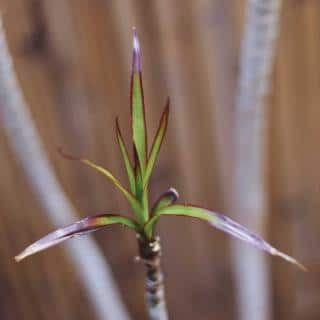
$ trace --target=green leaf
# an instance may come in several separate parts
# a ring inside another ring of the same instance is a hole
[[[18,255],[15,258],[16,261],[20,261],[25,258],[29,256],[44,250],[55,245],[75,236],[83,235],[100,229],[108,225],[115,224],[121,224],[138,231],[138,226],[136,222],[126,217],[115,215],[102,214],[85,218],[77,222],[55,231],[50,233],[39,240],[30,245]]]
[[[142,209],[141,214],[139,217],[139,222],[143,225],[145,224],[149,217],[148,202],[148,190],[144,189],[143,190],[142,182],[142,178],[140,168],[141,167],[137,166],[135,176],[136,174],[136,197],[139,202],[141,205]]]
[[[131,205],[132,208],[139,218],[140,215],[141,217],[142,208],[139,202],[129,191],[125,189],[117,179],[106,169],[98,165],[87,159],[80,159],[81,162],[87,165],[101,173],[112,181],[117,188],[122,192],[127,199]]]
[[[138,200],[139,201],[141,202],[143,194],[142,181],[141,173],[140,168],[141,167],[137,167],[136,170],[135,177],[136,175],[136,196]]]
[[[126,169],[130,185],[131,191],[132,193],[136,195],[136,184],[134,171],[129,158],[128,152],[123,139],[120,128],[118,118],[116,120],[116,133],[117,139],[124,162]]]
[[[109,179],[123,194],[126,197],[130,204],[134,212],[138,217],[142,215],[142,208],[138,200],[124,187],[122,185],[111,173],[111,172],[101,166],[98,165],[87,159],[83,158],[78,158],[71,155],[67,154],[60,148],[58,150],[62,156],[70,160],[75,160],[79,161],[88,166],[96,170],[101,173]]]
[[[204,220],[214,227],[250,244],[273,255],[278,256],[287,261],[296,265],[300,268],[305,271],[306,269],[301,263],[286,254],[279,251],[257,235],[231,219],[219,213],[213,212],[204,208],[187,205],[172,205],[158,210],[156,215],[146,224],[145,229],[146,234],[150,237],[152,234],[155,223],[156,223],[161,215],[179,215],[197,218]]]
[[[133,142],[136,148],[137,156],[141,170],[143,176],[145,171],[147,158],[147,136],[146,127],[145,112],[143,91],[141,69],[141,58],[140,47],[138,37],[136,32],[134,29],[133,38],[133,58],[132,63],[131,86],[131,100],[132,122],[133,138]]]
[[[165,135],[167,127],[169,114],[169,103],[170,105],[169,99],[168,99],[163,113],[161,117],[159,126],[153,142],[150,154],[148,160],[146,171],[144,176],[143,177],[143,188],[146,188],[148,184],[149,180],[150,177],[156,161]]]
[[[166,207],[175,203],[179,197],[179,195],[177,191],[174,188],[170,187],[169,189],[162,194],[154,204],[152,209],[151,211],[151,215],[156,215],[158,211]]]

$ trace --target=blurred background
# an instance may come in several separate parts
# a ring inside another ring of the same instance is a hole
[[[136,26],[140,37],[149,140],[154,135],[167,95],[171,100],[171,115],[166,139],[150,183],[151,200],[171,185],[178,190],[182,201],[199,204],[221,212],[229,212],[231,197],[228,191],[231,179],[230,139],[233,128],[233,114],[241,44],[244,27],[246,0],[154,0],[150,1],[118,0],[4,0],[0,2],[9,45],[18,78],[34,121],[56,174],[66,193],[79,212],[79,217],[106,212],[113,213],[128,212],[127,202],[104,178],[80,164],[63,160],[56,151],[57,145],[74,154],[85,156],[108,168],[127,185],[125,173],[115,139],[114,120],[117,115],[126,139],[130,139],[129,112],[129,83],[131,56],[131,27]],[[309,273],[304,273],[279,259],[267,257],[270,275],[270,319],[320,319],[320,220],[319,211],[320,151],[319,144],[320,60],[320,2],[313,0],[284,0],[280,19],[280,28],[269,92],[266,101],[267,141],[264,161],[266,173],[267,211],[263,229],[265,238],[277,247],[301,260],[309,268]],[[29,183],[0,122],[0,215],[0,319],[39,319],[95,319],[95,311],[75,270],[75,266],[61,245],[17,264],[12,259],[25,246],[54,229]],[[178,218],[166,218],[158,225],[158,232],[162,239],[164,271],[169,312],[172,319],[239,319],[236,284],[230,237],[198,221]],[[137,254],[136,238],[132,232],[118,225],[93,235],[108,261],[132,319],[147,319],[144,308],[144,268],[133,259]]]

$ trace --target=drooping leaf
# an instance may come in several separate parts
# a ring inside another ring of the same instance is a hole
[[[159,126],[153,142],[149,157],[148,158],[146,170],[145,174],[143,177],[143,188],[145,188],[148,184],[149,180],[160,150],[166,131],[168,122],[169,110],[169,103],[170,105],[169,99],[168,99],[163,113],[161,117]]]
[[[75,236],[80,236],[100,229],[108,225],[115,224],[121,224],[126,226],[132,229],[137,230],[138,226],[134,221],[129,218],[121,216],[115,215],[102,214],[85,218],[77,222],[52,232],[35,242],[29,246],[18,255],[15,258],[16,261],[20,261],[25,258],[29,256],[44,250],[55,245]]]
[[[129,158],[128,152],[123,139],[120,128],[118,118],[116,120],[116,133],[117,139],[120,149],[124,162],[126,169],[130,185],[131,191],[135,196],[136,194],[136,184],[134,171],[131,162]]]
[[[233,220],[219,213],[213,212],[207,209],[199,207],[187,205],[172,205],[158,210],[156,216],[150,219],[150,220],[145,227],[145,230],[148,236],[152,235],[152,231],[155,224],[161,215],[180,215],[190,217],[198,218],[207,221],[211,225],[216,228],[230,234],[235,237],[249,243],[254,246],[269,253],[269,254],[281,257],[285,260],[296,265],[300,268],[305,271],[306,269],[303,265],[293,258],[284,253],[279,251],[267,242],[257,235]]]
[[[152,209],[151,211],[151,215],[156,215],[158,211],[166,207],[175,203],[179,197],[179,195],[175,188],[170,187],[169,189],[162,194],[154,204]]]
[[[144,99],[142,82],[141,65],[141,57],[139,41],[137,34],[135,29],[133,35],[133,56],[132,63],[131,86],[131,104],[132,120],[133,142],[135,146],[137,152],[136,156],[138,160],[142,175],[143,176],[145,171],[147,159],[147,140],[146,123],[145,114]],[[137,166],[137,163],[134,165]]]
[[[109,179],[123,194],[126,197],[130,204],[133,210],[137,215],[141,215],[141,206],[138,200],[124,187],[122,185],[111,173],[111,172],[101,166],[98,165],[87,159],[83,158],[78,158],[71,155],[67,154],[60,148],[59,147],[59,151],[62,156],[70,160],[77,160],[101,173]]]

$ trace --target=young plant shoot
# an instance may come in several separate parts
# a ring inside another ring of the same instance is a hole
[[[155,226],[162,216],[182,216],[200,219],[206,222],[210,225],[273,255],[278,256],[304,270],[304,266],[293,258],[275,248],[254,233],[224,215],[196,205],[176,204],[179,195],[175,189],[170,188],[160,196],[149,210],[148,189],[149,179],[154,168],[167,128],[169,113],[169,99],[167,102],[160,120],[159,126],[150,149],[148,150],[144,100],[142,82],[140,44],[135,29],[133,35],[133,53],[131,77],[131,92],[130,96],[131,110],[133,153],[133,161],[131,160],[119,126],[118,118],[116,121],[116,135],[120,150],[129,180],[130,190],[124,187],[118,179],[113,176],[111,172],[87,159],[83,158],[76,158],[60,151],[64,157],[73,160],[77,160],[101,173],[115,185],[128,201],[131,206],[133,214],[131,218],[125,216],[112,214],[102,214],[88,217],[66,227],[56,230],[30,245],[14,258],[18,261],[70,238],[99,230],[113,224],[121,224],[131,229],[137,234],[140,258],[146,266],[146,302],[150,319],[162,320],[167,318],[164,295],[163,278],[160,266],[160,257],[161,251],[159,239],[155,234]]]

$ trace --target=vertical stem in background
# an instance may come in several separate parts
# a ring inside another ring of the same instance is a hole
[[[265,97],[268,92],[275,48],[275,40],[278,34],[281,0],[249,0],[247,6],[246,23],[241,55],[237,94],[235,104],[235,126],[234,147],[235,153],[233,191],[233,211],[240,221],[259,233],[265,233],[266,209],[266,194],[264,177],[265,145],[265,128],[267,113],[265,109]],[[266,257],[263,253],[237,242],[233,246],[233,253],[238,296],[240,320],[256,319],[263,320],[271,319],[270,284],[270,275]]]
[[[167,320],[168,318],[166,305],[164,288],[163,275],[160,264],[161,258],[161,251],[160,240],[161,239],[157,238],[149,241],[144,239],[139,239],[139,249],[140,257],[146,268],[146,284],[145,282],[146,290],[146,305],[150,320]]]
[[[11,146],[27,177],[29,184],[48,217],[56,227],[68,224],[72,221],[77,220],[77,212],[65,194],[44,151],[41,139],[34,125],[21,89],[17,81],[11,57],[8,49],[2,21],[0,16],[0,107],[1,123],[4,127]],[[91,238],[86,238],[79,242],[70,242],[66,245],[69,254],[73,261],[75,269],[87,291],[90,300],[97,315],[97,319],[104,320],[113,319],[128,320],[129,316],[123,304],[109,267],[99,248]]]

